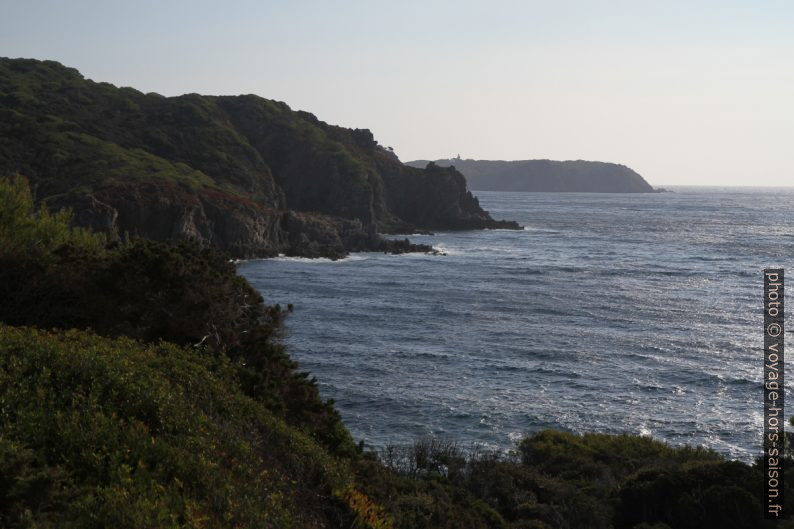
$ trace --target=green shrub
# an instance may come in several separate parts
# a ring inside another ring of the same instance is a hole
[[[71,214],[67,209],[52,214],[44,207],[37,211],[26,179],[18,175],[12,178],[0,178],[0,259],[28,258],[41,260],[50,256],[56,249],[68,245],[82,248],[88,251],[100,252],[106,242],[106,236],[81,229],[70,229]]]
[[[668,469],[643,471],[625,483],[620,492],[620,502],[616,518],[616,527],[630,529],[641,522],[666,524],[677,529],[701,528],[706,529],[750,528],[768,527],[774,524],[762,522],[761,497],[762,484],[760,473],[755,472],[753,468],[739,462],[705,462]]]
[[[321,400],[315,380],[300,372],[279,340],[285,310],[265,303],[224,254],[187,242],[172,244],[109,238],[69,227],[69,213],[36,210],[23,178],[0,180],[0,321],[21,327],[0,326],[0,527],[334,527],[483,529],[488,528],[607,528],[772,527],[761,519],[761,466],[730,462],[709,450],[673,447],[644,437],[542,431],[523,440],[513,454],[462,450],[453,440],[425,439],[385,454],[386,465],[356,447],[331,402]]]
[[[476,449],[464,450],[449,441],[422,440],[409,447],[390,447],[381,454],[381,459],[396,476],[386,473],[377,474],[368,468],[361,478],[380,501],[393,512],[400,527],[445,527],[438,512],[445,512],[461,526],[479,527],[604,529],[724,527],[749,529],[777,526],[762,519],[761,467],[727,460],[713,451],[686,447],[673,447],[650,438],[630,435],[576,434],[547,430],[524,438],[514,453],[503,454]],[[440,472],[438,461],[454,461],[456,471]],[[474,508],[478,501],[500,517],[490,517]]]
[[[22,178],[0,182],[0,232],[5,239],[0,256],[0,322],[50,329],[89,328],[104,336],[126,336],[149,342],[164,340],[183,346],[193,346],[196,353],[231,360],[237,373],[236,383],[246,393],[267,405],[270,410],[313,435],[336,453],[351,455],[356,452],[354,443],[331,404],[321,399],[315,381],[299,371],[279,339],[285,310],[265,304],[261,296],[236,271],[234,264],[221,252],[191,242],[163,243],[138,239],[128,241],[106,240],[101,236],[78,228],[69,228],[67,213],[50,214],[43,210],[35,213],[29,189]]]
[[[310,438],[289,426],[236,388],[233,365],[166,343],[144,345],[126,338],[111,340],[80,331],[49,333],[32,329],[0,326],[0,517],[0,527],[318,527],[354,519],[353,513],[344,505],[342,492],[353,484],[344,464],[330,456]]]

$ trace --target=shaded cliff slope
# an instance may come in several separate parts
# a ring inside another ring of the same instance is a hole
[[[646,193],[655,191],[638,173],[623,165],[611,163],[577,160],[573,161],[533,160],[509,161],[500,161],[461,159],[435,160],[436,165],[447,167],[452,166],[464,174],[469,188],[474,190],[493,191],[566,192]],[[414,167],[425,167],[429,162],[425,160],[417,160],[405,164]]]
[[[38,200],[55,207],[72,207],[77,224],[103,230],[114,229],[159,240],[188,236],[223,249],[239,257],[272,255],[281,252],[302,255],[340,255],[353,250],[406,250],[411,245],[383,240],[378,232],[407,232],[419,229],[471,229],[518,226],[493,220],[466,189],[464,177],[453,169],[435,167],[429,170],[406,167],[375,141],[369,129],[347,129],[326,124],[309,113],[291,110],[286,104],[253,96],[201,96],[196,94],[168,97],[86,80],[79,72],[55,62],[20,59],[0,59],[0,174],[22,174],[29,179]]]
[[[707,449],[674,448],[646,437],[541,431],[523,439],[510,454],[493,453],[481,446],[466,450],[455,440],[431,438],[373,453],[354,443],[332,402],[322,399],[316,380],[300,370],[281,341],[289,309],[267,305],[222,252],[187,241],[172,243],[140,239],[121,241],[69,226],[69,215],[36,210],[24,178],[0,179],[0,528],[109,528],[494,529],[753,529],[793,527],[762,519],[764,471],[760,457],[753,466],[723,458]],[[784,464],[790,468],[794,438],[787,432]],[[784,484],[789,491],[794,484],[789,473]],[[787,513],[794,509],[788,492]]]

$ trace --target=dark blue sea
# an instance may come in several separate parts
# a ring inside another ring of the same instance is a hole
[[[302,369],[317,377],[322,394],[334,400],[353,436],[374,449],[432,435],[508,449],[524,435],[547,427],[570,431],[643,434],[675,444],[705,445],[745,462],[760,454],[762,425],[763,324],[763,267],[786,266],[794,282],[794,189],[682,188],[662,194],[582,194],[477,192],[480,202],[495,218],[516,220],[527,229],[450,232],[411,236],[412,241],[432,244],[446,255],[360,253],[339,261],[281,258],[241,262],[239,269],[270,303],[293,304],[296,310],[288,317],[286,342]]]

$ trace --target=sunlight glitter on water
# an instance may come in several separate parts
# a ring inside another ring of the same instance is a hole
[[[296,306],[288,321],[288,344],[294,357],[319,380],[322,393],[335,401],[353,435],[372,446],[407,442],[429,433],[504,448],[512,447],[521,434],[551,427],[578,432],[639,433],[676,443],[704,444],[735,458],[749,460],[758,453],[761,428],[760,377],[762,268],[794,261],[794,215],[794,193],[777,193],[776,200],[788,203],[775,212],[761,208],[758,192],[678,189],[676,193],[640,195],[520,193],[478,193],[481,203],[494,217],[515,220],[531,229],[446,232],[412,237],[413,242],[431,244],[447,255],[409,255],[359,254],[323,267],[316,261],[284,258],[240,263],[239,269],[270,302]]]

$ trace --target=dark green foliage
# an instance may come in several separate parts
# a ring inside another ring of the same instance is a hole
[[[370,453],[358,459],[356,465],[358,480],[364,490],[393,516],[395,527],[402,529],[426,529],[433,528],[456,529],[493,529],[507,527],[501,515],[484,501],[464,489],[461,485],[435,473],[412,477],[385,466]]]
[[[75,223],[103,231],[113,229],[158,240],[192,237],[240,257],[271,256],[280,252],[299,255],[338,257],[350,251],[367,250],[405,251],[404,246],[392,244],[377,236],[377,232],[412,231],[422,228],[477,228],[518,226],[494,222],[466,189],[464,179],[455,171],[431,172],[403,166],[394,155],[377,144],[368,130],[330,126],[308,113],[292,111],[286,104],[253,96],[220,97],[191,94],[170,98],[86,80],[76,71],[54,62],[0,58],[0,175],[22,173],[31,180],[37,200],[75,209]],[[302,214],[300,221],[283,215],[288,211]]]
[[[641,472],[622,487],[616,521],[617,528],[631,528],[641,521],[652,522],[662,522],[672,527],[684,529],[695,528],[746,528],[763,527],[760,492],[762,488],[761,475],[751,467],[738,462],[721,462],[699,463],[666,470],[657,469]]]
[[[336,526],[387,527],[384,516],[356,486],[347,459],[357,452],[332,405],[320,399],[315,382],[302,375],[277,339],[284,313],[279,307],[268,307],[221,253],[187,242],[175,245],[145,241],[111,242],[68,227],[68,217],[34,210],[24,180],[0,181],[0,232],[10,244],[0,247],[0,318],[8,324],[91,329],[116,339],[101,338],[89,332],[74,330],[51,333],[0,325],[0,527],[321,527]]]
[[[69,214],[35,209],[24,179],[0,180],[0,431],[0,527],[334,527],[482,529],[491,528],[619,529],[758,528],[775,526],[760,519],[761,466],[729,462],[709,450],[676,448],[642,437],[544,431],[523,440],[510,455],[463,449],[452,440],[422,439],[409,448],[388,450],[381,459],[357,449],[331,403],[321,400],[315,381],[299,371],[278,339],[285,310],[270,306],[238,275],[226,255],[190,242],[171,244],[102,236],[68,227]],[[361,149],[367,149],[366,136],[360,134]],[[789,503],[794,499],[788,479]]]
[[[48,242],[26,252],[15,250],[30,247],[32,243],[3,245],[0,249],[0,321],[13,325],[32,325],[44,328],[89,328],[105,336],[126,336],[150,342],[164,341],[196,347],[197,353],[229,358],[238,372],[240,387],[293,424],[307,429],[334,450],[350,453],[355,447],[333,407],[319,397],[315,382],[299,371],[278,339],[284,312],[279,308],[265,305],[262,298],[235,270],[234,264],[220,252],[189,242],[170,244],[141,240],[102,244],[81,230],[70,230],[66,224],[68,217],[34,211],[23,180],[0,181],[0,235],[8,233],[7,239],[40,240],[39,234],[52,232],[58,235],[42,238]],[[10,203],[23,205],[15,208],[2,207]]]
[[[649,438],[625,435],[588,434],[581,436],[555,431],[544,431],[523,439],[515,453],[505,455],[476,449],[463,450],[454,443],[441,440],[422,440],[407,448],[390,448],[381,453],[381,461],[401,477],[397,478],[385,473],[373,481],[377,474],[370,469],[361,477],[373,496],[394,513],[398,526],[405,527],[475,527],[617,529],[751,528],[777,527],[762,519],[761,474],[759,467],[726,460],[714,452],[686,447],[674,448]],[[460,503],[473,507],[475,499],[500,517],[477,516],[459,508]],[[448,517],[457,520],[447,526],[437,521]]]
[[[288,527],[318,527],[352,522],[353,515],[345,506],[339,493],[352,483],[350,473],[305,435],[293,429],[236,389],[234,367],[170,344],[144,346],[129,339],[108,340],[77,331],[54,334],[0,325],[0,527]]]
[[[34,214],[34,204],[27,181],[19,176],[0,180],[0,259],[26,258],[44,260],[56,249],[66,245],[82,248],[90,252],[100,251],[106,242],[106,237],[81,229],[70,229],[71,212],[65,209],[52,215],[45,207]]]
[[[21,172],[33,180],[43,196],[65,193],[80,185],[91,187],[138,179],[182,181],[190,186],[212,185],[246,191],[262,198],[267,194],[276,199],[270,172],[259,155],[242,139],[210,99],[191,94],[171,100],[155,94],[146,95],[132,89],[119,89],[110,84],[87,81],[76,71],[52,61],[18,60],[2,59],[0,63],[0,117],[0,161],[4,170]]]
[[[429,229],[464,229],[472,227],[473,218],[469,213],[480,209],[479,200],[466,190],[466,184],[463,175],[452,168],[443,168],[431,163],[422,171],[409,171],[407,167],[403,169],[401,174],[385,179],[387,202],[388,206],[400,218],[405,219],[412,224]],[[518,229],[516,222],[495,222],[479,227],[504,228]],[[390,174],[389,165],[384,165],[381,171],[385,174]]]

